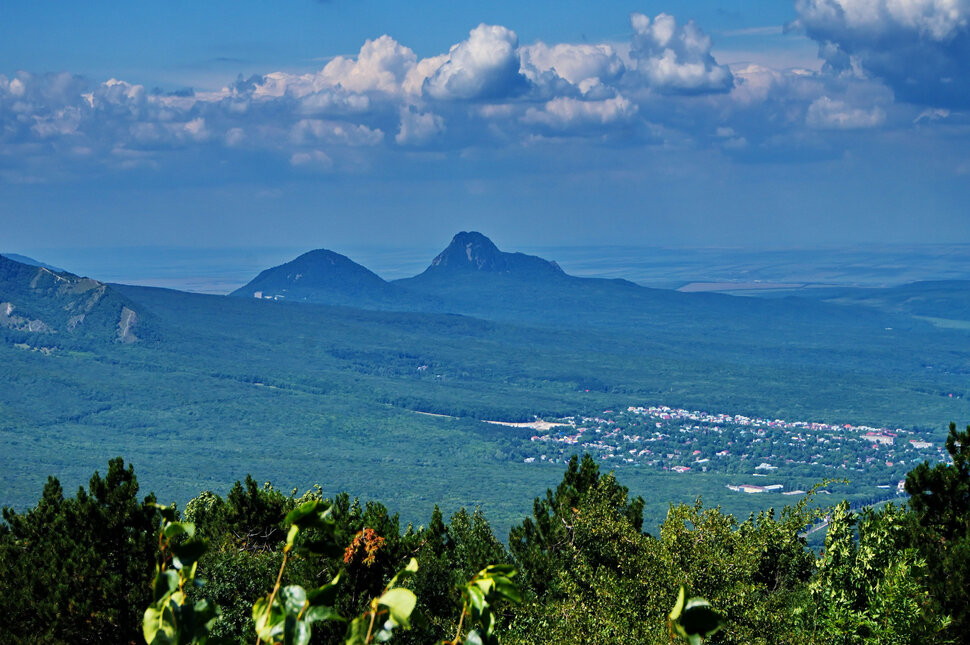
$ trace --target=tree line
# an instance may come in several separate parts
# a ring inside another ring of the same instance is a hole
[[[588,456],[571,458],[560,484],[534,500],[533,513],[511,529],[507,546],[495,537],[483,512],[460,510],[446,519],[436,506],[425,527],[404,526],[383,504],[339,495],[325,500],[318,488],[298,496],[248,478],[222,496],[206,490],[180,509],[159,504],[152,494],[140,499],[135,471],[118,457],[69,498],[57,480],[50,477],[36,506],[21,512],[5,507],[0,532],[0,643],[25,643],[356,642],[433,643],[669,643],[692,615],[710,618],[710,643],[961,643],[970,631],[970,426],[960,433],[952,423],[946,445],[951,462],[919,465],[906,476],[907,503],[855,512],[845,502],[822,508],[807,497],[777,513],[771,508],[742,521],[701,503],[672,505],[656,536],[643,531],[643,502]],[[799,533],[822,517],[829,520],[822,552],[811,551]]]

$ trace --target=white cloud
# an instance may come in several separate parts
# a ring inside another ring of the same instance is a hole
[[[317,167],[324,169],[331,169],[333,166],[333,160],[327,154],[320,150],[313,150],[306,152],[299,152],[292,155],[289,162],[294,166]]]
[[[302,96],[299,100],[299,113],[310,115],[321,114],[336,114],[360,112],[366,112],[372,106],[368,95],[349,93],[337,88],[323,90]]]
[[[465,100],[502,98],[520,93],[527,88],[527,81],[520,71],[520,61],[517,54],[518,38],[514,32],[504,27],[481,24],[471,31],[468,39],[451,47],[447,59],[423,84],[424,93],[436,99],[443,100],[461,99]]]
[[[401,86],[407,74],[417,63],[417,57],[411,49],[400,44],[388,35],[384,35],[374,40],[367,40],[361,49],[356,60],[343,57],[338,57],[330,61],[315,77],[318,88],[327,85],[334,86],[338,85],[353,92],[381,91],[388,93],[396,93],[401,90]]]
[[[371,146],[379,144],[384,138],[384,133],[379,129],[371,129],[366,126],[347,122],[340,122],[315,119],[302,119],[292,129],[291,138],[294,143],[301,144],[311,141],[322,141],[333,144],[353,146]]]
[[[820,129],[837,129],[841,130],[870,128],[880,126],[885,122],[886,116],[885,111],[878,106],[868,109],[849,106],[842,101],[823,96],[815,100],[809,107],[806,114],[806,122],[810,127]]]
[[[414,95],[421,95],[425,81],[436,73],[438,69],[448,61],[449,57],[446,53],[437,56],[421,59],[415,66],[410,69],[406,75],[402,85],[403,89],[407,94]]]
[[[964,0],[796,0],[800,23],[807,28],[831,32],[850,31],[876,38],[889,32],[900,30],[914,32],[923,38],[940,42],[954,38],[960,31],[966,31],[970,14],[970,4]]]
[[[634,32],[630,57],[635,58],[638,72],[649,81],[650,86],[660,92],[679,93],[698,93],[725,92],[731,89],[733,82],[732,74],[726,66],[719,65],[711,54],[711,40],[691,21],[682,26],[678,26],[674,17],[662,12],[652,20],[642,13],[632,13],[631,24]]]
[[[25,85],[19,78],[15,78],[10,81],[6,88],[12,96],[17,97],[23,96],[25,89]]]
[[[629,121],[637,112],[637,106],[621,95],[610,99],[599,101],[584,101],[567,97],[560,97],[547,102],[541,110],[529,108],[522,120],[526,123],[543,125],[562,130],[582,126],[604,126],[616,123]]]
[[[547,45],[541,41],[533,45],[521,47],[520,52],[523,72],[533,81],[538,77],[537,72],[554,72],[560,77],[577,86],[585,81],[596,80],[607,82],[616,81],[625,70],[624,64],[612,46],[605,44],[563,44]]]
[[[243,128],[237,127],[233,127],[226,132],[225,139],[226,146],[233,147],[239,146],[245,142],[246,136]]]
[[[0,151],[7,160],[30,155],[33,173],[46,162],[68,166],[74,157],[65,150],[86,149],[85,162],[74,161],[79,173],[99,164],[110,167],[174,163],[181,151],[205,145],[265,153],[275,164],[322,168],[365,167],[376,155],[396,154],[397,146],[432,146],[441,150],[514,148],[533,138],[609,140],[611,145],[644,146],[648,141],[687,147],[731,148],[753,158],[771,141],[779,152],[790,142],[817,141],[817,149],[836,150],[842,146],[837,130],[883,127],[938,129],[964,111],[947,105],[899,106],[886,84],[872,76],[877,39],[820,40],[830,68],[845,58],[842,72],[780,69],[764,64],[719,65],[711,52],[711,40],[692,21],[680,25],[672,16],[632,14],[633,36],[628,53],[622,44],[519,43],[515,32],[503,26],[479,25],[445,54],[419,59],[412,50],[387,35],[365,42],[356,56],[334,58],[317,71],[304,74],[277,72],[240,79],[219,91],[166,94],[115,78],[101,84],[69,74],[0,76]],[[960,20],[933,19],[915,8],[943,5],[913,0],[872,0],[878,10],[869,16],[855,0],[801,0],[805,30],[828,28],[832,37],[864,28],[874,33],[886,25],[909,25],[912,42],[965,43]],[[950,81],[954,88],[970,87],[967,73]],[[911,8],[909,13],[888,14],[891,2]],[[964,5],[953,4],[954,15],[961,17]],[[855,6],[855,14],[845,14],[842,6]],[[381,145],[391,135],[397,145]]]
[[[820,56],[826,60],[827,70],[838,74],[865,73],[882,79],[904,100],[922,105],[970,107],[970,0],[796,0],[799,17],[794,24],[819,43]]]
[[[951,111],[947,109],[934,108],[936,109],[926,108],[913,120],[914,124],[924,120],[931,121],[935,121],[949,118]]]
[[[34,116],[35,122],[31,129],[36,134],[43,138],[73,134],[76,132],[81,122],[81,112],[78,107],[70,106],[59,110],[48,116]]]
[[[403,108],[401,112],[401,117],[399,130],[395,138],[396,142],[401,145],[425,145],[446,131],[443,118],[430,112],[420,113],[411,108]]]
[[[197,141],[203,141],[207,140],[209,136],[209,132],[206,128],[205,119],[200,116],[185,123],[182,127],[188,137]]]
[[[356,59],[340,56],[333,59],[319,72],[298,75],[281,72],[275,72],[264,75],[254,86],[253,97],[281,97],[288,94],[298,98],[338,88],[350,93],[382,92],[390,94],[399,94],[403,82],[408,73],[417,64],[417,57],[411,49],[400,44],[388,35],[384,35],[374,40],[367,40],[361,48]]]

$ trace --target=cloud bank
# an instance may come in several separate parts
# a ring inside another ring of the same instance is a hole
[[[901,97],[910,102],[945,107],[970,107],[970,3],[966,0],[796,0],[796,6],[799,16],[794,26],[802,29],[820,44],[820,54],[831,71],[845,74],[857,70],[883,80]]]
[[[731,158],[752,160],[785,149],[797,160],[800,149],[839,151],[841,133],[937,127],[960,118],[960,109],[970,107],[970,0],[797,0],[797,27],[817,41],[826,64],[821,72],[748,65],[729,67],[718,62],[711,38],[693,21],[680,22],[670,14],[631,14],[628,42],[523,44],[508,26],[480,24],[444,53],[423,58],[388,34],[365,42],[355,56],[336,56],[315,73],[272,72],[239,79],[218,90],[166,94],[113,78],[101,83],[67,73],[0,75],[0,181],[157,167],[190,151],[223,157],[234,154],[260,155],[284,167],[327,173],[361,169],[389,154],[458,151],[476,148],[516,149],[565,143],[652,148],[656,150],[710,149]]]

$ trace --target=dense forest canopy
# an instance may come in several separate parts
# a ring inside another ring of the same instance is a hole
[[[52,477],[36,505],[22,513],[6,507],[0,527],[0,641],[12,643],[144,643],[143,625],[159,602],[160,562],[185,560],[180,575],[206,580],[204,586],[173,584],[163,599],[176,595],[204,619],[210,642],[254,642],[253,602],[271,590],[307,588],[331,604],[311,614],[319,620],[303,642],[340,642],[365,622],[329,620],[335,615],[366,618],[377,605],[390,614],[380,633],[398,643],[450,642],[463,634],[510,643],[667,643],[672,635],[668,613],[682,587],[706,599],[725,623],[711,643],[940,643],[961,641],[970,626],[970,426],[960,433],[952,423],[946,446],[952,463],[919,465],[906,476],[907,507],[890,504],[856,513],[844,501],[827,509],[809,504],[811,495],[777,513],[772,508],[741,521],[703,503],[672,505],[657,535],[643,531],[643,502],[588,456],[571,458],[560,484],[534,500],[533,513],[511,529],[507,547],[495,535],[482,511],[459,510],[447,520],[436,506],[425,526],[404,526],[383,504],[339,495],[325,501],[318,488],[298,496],[248,478],[222,496],[206,490],[180,510],[159,506],[152,494],[140,499],[135,472],[118,457],[70,498]],[[824,548],[819,554],[808,548],[802,531],[819,521],[827,522]],[[505,589],[476,604],[467,590],[477,582],[484,589]],[[400,617],[395,599],[416,598]]]

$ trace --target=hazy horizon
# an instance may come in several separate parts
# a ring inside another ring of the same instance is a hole
[[[706,281],[799,282],[854,286],[888,286],[923,280],[946,279],[970,279],[970,244],[902,244],[890,245],[860,244],[843,247],[787,248],[663,247],[623,245],[505,246],[495,240],[502,251],[527,253],[558,262],[568,274],[584,277],[623,278],[652,287],[675,288],[685,283]],[[2,249],[0,253],[14,253],[101,281],[159,287],[211,294],[225,294],[249,282],[262,270],[283,264],[316,247],[291,246],[242,248],[143,247]],[[385,245],[326,247],[350,258],[387,280],[410,277],[423,271],[448,241],[438,246],[397,246]]]

